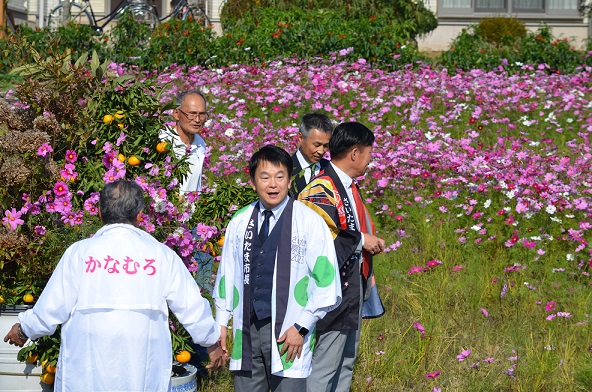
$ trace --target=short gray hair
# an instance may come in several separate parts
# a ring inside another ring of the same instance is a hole
[[[197,95],[201,97],[206,105],[207,107],[207,101],[205,97],[204,93],[197,89],[188,89],[190,90],[185,90],[179,93],[176,98],[176,103],[177,107],[181,106],[186,96],[191,95]]]
[[[332,135],[334,128],[333,124],[329,117],[323,114],[319,113],[308,113],[303,115],[301,119],[299,130],[305,140],[309,135],[311,130],[316,129],[327,134]]]
[[[135,224],[138,213],[145,208],[144,193],[140,186],[131,181],[123,180],[119,180],[107,184],[100,193],[100,208],[102,220],[104,224],[124,223],[131,224]]]

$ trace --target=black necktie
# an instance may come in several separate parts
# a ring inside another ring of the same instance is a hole
[[[272,215],[273,217],[273,212],[269,210],[263,210],[264,218],[259,234],[260,243],[263,244],[267,238],[269,234],[269,221],[271,217]]]

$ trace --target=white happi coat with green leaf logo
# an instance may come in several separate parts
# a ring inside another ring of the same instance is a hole
[[[273,280],[272,299],[271,339],[282,335],[285,331],[296,323],[310,330],[304,340],[302,355],[289,363],[285,363],[285,355],[280,358],[280,344],[272,344],[271,373],[277,376],[293,378],[307,378],[311,371],[311,362],[315,339],[315,323],[341,303],[341,288],[333,239],[328,227],[320,216],[300,202],[294,201],[292,212],[290,250],[290,260],[283,263],[276,257]],[[214,292],[216,311],[216,321],[222,326],[228,326],[229,320],[233,319],[233,345],[229,370],[242,370],[245,360],[249,361],[253,358],[243,358],[244,314],[244,280],[249,278],[244,271],[244,256],[245,234],[258,201],[238,211],[228,225]],[[289,284],[289,292],[286,310],[278,309],[276,298],[277,289]],[[289,282],[277,282],[278,261],[280,265],[290,262]],[[276,329],[277,314],[285,314],[279,333]],[[280,236],[290,235],[283,231]]]

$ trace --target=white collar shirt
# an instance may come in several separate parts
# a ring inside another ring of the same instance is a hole
[[[186,156],[189,164],[189,169],[184,179],[181,180],[180,193],[186,193],[194,191],[202,191],[202,171],[206,153],[206,144],[203,138],[195,133],[192,143],[188,146],[184,144],[174,127],[167,127],[160,131],[160,139],[170,142],[174,153],[178,160]]]

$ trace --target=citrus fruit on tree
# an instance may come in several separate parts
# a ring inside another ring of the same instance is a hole
[[[125,162],[125,157],[124,155],[120,153],[119,155],[118,153],[118,161],[123,162]]]
[[[56,367],[55,365],[47,364],[45,367],[46,372],[51,374],[55,374],[56,372]]]
[[[115,113],[114,117],[119,120],[124,118],[125,116],[124,112],[121,110],[120,110]]]
[[[33,354],[32,352],[29,352],[28,356],[26,360],[26,362],[30,363],[34,363],[37,362],[38,356]]]
[[[156,147],[157,152],[161,153],[165,153],[169,151],[170,149],[170,145],[168,142],[164,141],[163,141],[159,143],[158,143]]]
[[[0,295],[0,304],[3,304],[5,301],[4,297]]]
[[[225,237],[223,236],[221,236],[217,243],[220,247],[222,247],[224,243]]]
[[[50,373],[45,373],[40,376],[41,381],[47,384],[53,384],[55,378],[54,374]]]
[[[108,125],[112,123],[114,119],[114,117],[112,115],[108,114],[103,117],[103,123]]]
[[[190,352],[186,350],[181,350],[175,357],[176,361],[182,363],[187,363],[191,358],[191,354]]]
[[[34,300],[34,296],[31,294],[25,294],[23,297],[23,301],[26,303],[32,303]]]
[[[123,130],[124,126],[124,124],[122,123],[118,123],[117,125],[120,130]]]
[[[140,164],[140,160],[135,156],[133,155],[129,157],[128,160],[129,165],[134,166],[136,166]]]

